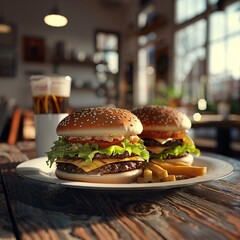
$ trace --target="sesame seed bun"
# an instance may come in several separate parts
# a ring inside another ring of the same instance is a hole
[[[63,136],[75,136],[79,137],[83,136],[100,136],[127,135],[137,135],[141,133],[143,129],[143,127],[140,121],[134,114],[129,111],[125,109],[116,108],[108,107],[99,107],[97,108],[86,108],[72,113],[63,119],[59,124],[56,131],[58,135]]]
[[[185,131],[190,129],[191,127],[191,122],[190,120],[185,114],[174,108],[169,107],[165,106],[143,106],[145,107],[136,108],[132,110],[132,113],[136,115],[140,120],[143,126],[145,132],[146,131]]]
[[[116,184],[131,183],[135,181],[137,177],[141,175],[142,173],[142,169],[136,169],[129,171],[118,173],[113,174],[97,175],[80,174],[76,174],[64,172],[58,169],[57,169],[55,173],[58,178],[72,181],[77,181],[95,183],[107,183]]]

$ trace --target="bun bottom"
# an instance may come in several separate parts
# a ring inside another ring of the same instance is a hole
[[[187,155],[182,157],[170,159],[165,159],[164,162],[170,163],[179,162],[183,162],[189,165],[192,165],[193,161],[193,156],[191,154],[187,154]]]
[[[59,179],[61,179],[73,181],[87,182],[92,183],[110,183],[115,184],[120,183],[118,184],[125,183],[131,183],[135,181],[138,176],[142,174],[142,169],[137,169],[120,173],[112,174],[97,175],[83,174],[76,174],[64,172],[58,169],[56,169],[55,174]]]

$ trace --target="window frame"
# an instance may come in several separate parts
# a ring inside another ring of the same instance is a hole
[[[174,17],[173,36],[174,41],[173,42],[173,64],[172,62],[173,70],[173,75],[172,79],[174,84],[181,84],[176,78],[175,79],[176,75],[175,73],[177,64],[176,59],[179,55],[177,55],[175,39],[176,38],[176,34],[178,31],[183,29],[197,22],[203,18],[206,22],[206,40],[204,44],[201,46],[205,48],[206,57],[205,55],[204,71],[204,74],[206,78],[210,78],[211,77],[209,69],[210,65],[210,47],[212,42],[216,42],[220,39],[211,41],[210,38],[210,17],[214,12],[219,11],[217,4],[213,5],[211,5],[209,0],[206,0],[207,5],[206,6],[206,10],[198,15],[181,23],[177,23],[176,14],[177,0],[175,0],[173,6]],[[226,0],[221,10],[225,11],[227,7],[233,4],[239,2],[236,0]],[[228,35],[223,38],[221,38],[221,40],[225,39],[225,40],[229,38],[230,35]],[[208,96],[204,96],[206,97],[207,100]],[[189,53],[191,52],[190,50]]]

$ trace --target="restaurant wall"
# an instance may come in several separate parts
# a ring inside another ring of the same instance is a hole
[[[137,16],[140,10],[138,0],[80,0],[63,0],[59,1],[60,11],[69,18],[69,23],[66,27],[60,28],[55,28],[45,25],[42,18],[50,11],[53,6],[54,1],[44,0],[40,1],[24,0],[7,0],[5,4],[5,13],[6,19],[16,25],[16,73],[14,77],[0,77],[0,95],[13,100],[21,107],[28,108],[32,107],[32,101],[30,92],[29,77],[32,74],[51,74],[54,70],[54,65],[51,61],[57,41],[61,41],[65,42],[65,49],[70,52],[84,51],[91,56],[94,54],[94,33],[96,29],[111,31],[116,31],[120,33],[120,50],[121,54],[120,63],[120,80],[118,84],[120,92],[119,96],[121,101],[117,102],[122,106],[126,106],[126,70],[129,62],[133,63],[134,71],[134,77],[133,81],[137,81],[137,52],[139,48],[138,43]],[[161,26],[156,29],[157,35],[156,44],[160,47],[168,43],[171,55],[172,27],[171,23],[172,17],[172,7],[173,1],[163,0],[153,0],[159,14],[167,18],[167,24]],[[24,62],[23,45],[23,38],[27,36],[44,38],[45,44],[45,62],[41,63]],[[100,98],[92,91],[85,91],[73,88],[70,103],[73,107],[80,107],[96,105],[103,105],[107,102],[104,97]],[[79,83],[88,81],[92,82],[96,81],[93,67],[61,65],[58,69],[59,74],[68,74],[73,77],[74,81]]]
[[[16,25],[16,73],[14,77],[0,77],[0,96],[4,96],[9,99],[15,100],[18,106],[30,108],[32,105],[29,82],[29,76],[36,73],[51,74],[54,70],[54,66],[51,61],[57,41],[61,41],[65,42],[66,50],[83,51],[92,56],[94,53],[94,31],[97,29],[123,32],[126,26],[124,14],[126,6],[117,4],[107,4],[99,0],[65,0],[59,1],[60,11],[69,18],[69,23],[66,27],[60,28],[53,28],[44,24],[43,19],[44,15],[50,11],[55,1],[43,0],[39,1],[25,0],[7,0],[5,3],[5,15],[6,19]],[[24,62],[23,58],[23,38],[27,36],[44,38],[45,44],[45,61],[41,63]],[[62,66],[59,70],[60,73],[68,73],[76,80],[94,80],[95,76],[92,68],[81,66]],[[80,107],[85,105],[104,104],[105,99],[98,99],[94,93],[84,93],[74,89],[70,101],[72,104]]]

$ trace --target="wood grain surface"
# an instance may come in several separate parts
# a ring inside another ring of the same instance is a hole
[[[18,163],[17,159],[19,152],[15,156],[15,161],[5,161],[1,166],[3,182],[9,201],[16,238],[21,239],[99,239],[103,240],[114,239],[167,239],[171,240],[190,239],[215,239],[219,240],[232,239],[240,239],[240,166],[239,161],[229,158],[223,158],[234,165],[235,171],[229,177],[219,180],[187,187],[160,191],[132,192],[106,192],[69,188],[53,184],[48,184],[20,177],[15,172],[16,165],[23,160],[23,155]],[[5,202],[3,192],[0,196],[1,204],[0,209],[1,219],[0,232],[7,227],[7,220],[2,220],[2,218],[6,212],[2,206]],[[7,236],[11,240],[14,233],[9,230]],[[0,156],[1,160],[5,158]],[[5,226],[2,224],[6,221]]]
[[[0,187],[0,223],[0,239],[7,239],[12,240],[10,239],[15,239],[14,230],[13,232],[12,223],[9,214],[6,202],[4,193],[2,191],[2,187]]]
[[[9,205],[8,196],[6,193],[5,185],[4,184],[4,180],[1,173],[0,182],[0,239],[6,239],[10,240],[15,239],[15,232],[11,217],[12,217],[10,212],[9,211],[10,206]],[[25,155],[20,152],[19,149],[13,146],[10,146],[6,144],[0,144],[0,169],[2,173],[3,169],[8,167],[11,162],[17,161],[16,157],[18,152],[20,155],[24,155],[25,159],[23,160],[25,160],[29,159]]]

